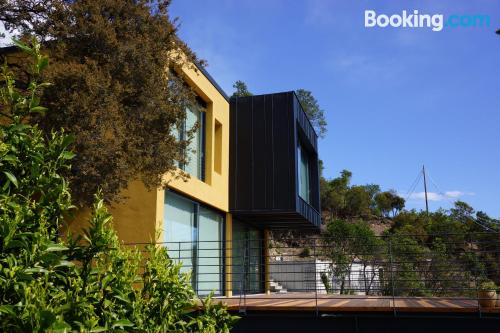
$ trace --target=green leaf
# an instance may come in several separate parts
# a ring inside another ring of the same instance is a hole
[[[17,157],[12,155],[6,155],[2,157],[2,160],[5,161],[17,161]]]
[[[37,113],[44,114],[48,109],[45,107],[40,106],[36,106],[30,109],[31,114],[32,113]]]
[[[72,135],[68,135],[66,136],[65,136],[61,144],[61,146],[63,149],[65,148],[75,141],[75,137]]]
[[[71,332],[71,326],[67,323],[63,321],[59,321],[59,322],[54,323],[51,328],[53,333],[62,333]]]
[[[24,52],[28,53],[29,54],[33,54],[34,51],[28,46],[20,41],[16,39],[13,39],[12,42],[19,48]]]
[[[15,315],[14,306],[10,305],[0,305],[0,313],[4,313],[12,315]]]
[[[73,262],[65,260],[61,260],[55,267],[72,267],[76,265]]]
[[[11,173],[7,171],[4,171],[4,173],[7,177],[15,186],[16,187],[18,187],[18,182],[16,177]]]
[[[70,249],[60,244],[52,244],[47,247],[46,251],[50,252],[63,251]]]
[[[132,327],[135,325],[132,322],[127,319],[123,319],[121,320],[116,321],[112,324],[112,328],[121,327]]]
[[[68,151],[64,151],[61,155],[61,158],[64,159],[68,160],[74,158],[75,154],[72,152]]]
[[[31,268],[24,270],[24,273],[29,273],[27,274],[36,273],[48,273],[48,270],[45,269],[40,267],[34,267],[36,268]]]
[[[41,71],[45,69],[48,66],[49,60],[47,56],[43,56],[39,61],[37,65],[39,71]]]

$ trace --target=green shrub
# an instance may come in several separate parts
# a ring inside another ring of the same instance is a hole
[[[48,58],[41,55],[39,44],[35,41],[32,47],[18,44],[31,58],[31,82],[26,90],[17,89],[13,75],[5,65],[1,76],[5,83],[0,90],[2,118],[0,122],[0,331],[7,332],[228,332],[234,319],[220,304],[212,304],[209,297],[201,309],[196,302],[189,276],[180,272],[180,265],[170,260],[165,248],[152,245],[146,249],[146,255],[142,257],[139,250],[122,246],[112,227],[112,217],[105,208],[101,195],[97,195],[88,227],[82,235],[62,235],[61,230],[65,219],[73,207],[67,181],[60,174],[69,167],[74,154],[68,148],[72,141],[72,137],[55,131],[47,139],[36,126],[25,125],[25,121],[32,113],[46,111],[39,104],[40,90],[48,84],[38,82],[39,74],[48,63]]]

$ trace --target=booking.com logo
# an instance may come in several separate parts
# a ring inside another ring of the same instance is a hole
[[[454,28],[463,27],[490,27],[490,19],[489,15],[462,15],[453,14],[446,17],[442,14],[435,14],[431,15],[427,14],[420,14],[418,10],[414,10],[410,12],[403,10],[401,14],[385,15],[387,14],[378,14],[373,10],[365,10],[365,27],[369,28],[378,27],[384,28],[389,26],[393,27],[412,28],[430,28],[436,32],[441,31],[446,27]]]

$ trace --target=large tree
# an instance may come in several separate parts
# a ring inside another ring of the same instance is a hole
[[[8,29],[17,31],[24,36],[33,35],[45,41],[44,47],[51,56],[51,65],[48,69],[46,79],[54,84],[44,92],[44,100],[52,111],[46,115],[31,118],[48,134],[54,128],[62,128],[76,136],[75,149],[77,155],[67,176],[71,181],[73,193],[80,204],[90,204],[96,191],[101,186],[106,198],[115,200],[117,195],[132,179],[142,179],[148,187],[154,188],[162,184],[162,175],[172,170],[185,159],[184,147],[188,144],[187,140],[180,141],[173,134],[172,128],[181,123],[187,106],[194,101],[194,93],[185,83],[181,66],[191,66],[198,61],[193,52],[178,38],[176,21],[170,18],[168,11],[170,0],[97,0],[74,1],[54,0],[13,0],[0,2],[0,18]]]

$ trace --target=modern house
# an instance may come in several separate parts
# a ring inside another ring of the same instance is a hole
[[[191,271],[193,287],[201,295],[213,292],[217,295],[231,296],[242,291],[258,293],[266,291],[266,274],[270,273],[266,264],[266,250],[263,246],[263,240],[270,228],[319,229],[320,221],[317,136],[293,92],[254,96],[230,99],[204,69],[187,67],[181,69],[187,78],[187,82],[198,95],[198,102],[186,110],[185,128],[174,132],[179,136],[199,124],[188,151],[188,162],[178,167],[190,175],[188,180],[178,179],[167,173],[164,180],[169,183],[167,188],[150,191],[139,181],[131,182],[122,195],[127,199],[111,205],[110,209],[119,238],[126,244],[142,244],[154,241],[168,248],[170,257],[183,263],[183,270]],[[70,226],[76,231],[83,226],[90,212],[86,210],[79,213]]]

